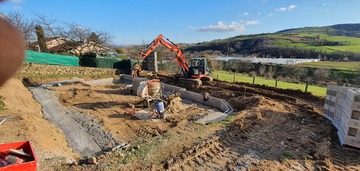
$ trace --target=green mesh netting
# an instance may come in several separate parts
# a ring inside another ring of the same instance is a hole
[[[114,68],[114,64],[117,62],[121,61],[122,60],[118,58],[108,57],[102,57],[93,53],[89,53],[82,55],[80,58],[80,65],[83,66],[93,67],[102,68]]]
[[[137,60],[129,59],[124,59],[118,62],[114,63],[113,68],[114,68],[118,69],[119,73],[128,74],[130,74],[133,68],[134,64],[138,63],[137,62]]]
[[[67,56],[63,55],[53,54],[46,53],[33,51],[27,50],[26,53],[25,62],[29,63],[44,64],[56,65],[73,66],[79,66],[79,58],[75,56]]]

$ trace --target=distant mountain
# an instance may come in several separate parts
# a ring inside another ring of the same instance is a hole
[[[297,28],[282,30],[274,33],[247,35],[215,40],[182,47],[186,52],[195,53],[199,52],[213,55],[250,56],[284,58],[320,58],[326,60],[351,60],[360,61],[360,24],[339,24],[330,26]]]

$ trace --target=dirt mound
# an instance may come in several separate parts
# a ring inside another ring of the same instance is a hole
[[[358,161],[360,152],[345,149],[339,146],[336,134],[336,130],[332,126],[322,115],[323,98],[304,93],[296,90],[281,90],[265,86],[261,86],[249,84],[235,84],[215,81],[204,85],[198,89],[194,89],[194,91],[201,92],[207,91],[213,96],[226,99],[232,106],[241,111],[235,114],[234,119],[227,124],[226,128],[219,131],[205,140],[186,149],[174,158],[164,161],[164,168],[172,170],[188,170],[193,168],[197,168],[201,170],[273,170],[342,170],[344,169],[357,170],[359,163]]]
[[[170,115],[173,114],[177,113],[186,108],[186,106],[182,103],[180,98],[176,98],[176,99],[171,100],[169,104],[166,106],[166,110]]]
[[[0,113],[0,117],[5,116],[11,116],[13,119],[6,120],[0,127],[0,142],[5,143],[29,140],[34,147],[36,155],[38,156],[40,165],[41,165],[41,161],[55,157],[63,157],[69,161],[79,157],[67,146],[67,141],[61,131],[48,121],[43,119],[43,115],[41,111],[41,107],[33,97],[31,93],[23,85],[20,80],[14,79],[10,79],[4,86],[0,88],[0,94],[3,98],[6,110],[1,112]]]
[[[235,108],[235,109],[239,110],[243,110],[249,107],[258,105],[258,103],[264,98],[260,96],[247,97],[243,97],[239,96],[241,97],[236,97],[228,99],[229,104]]]
[[[301,162],[290,163],[289,160],[294,160],[299,161],[307,159],[323,160],[330,157],[329,135],[331,134],[331,125],[318,114],[303,115],[301,110],[295,106],[284,104],[270,100],[253,97],[242,99],[250,104],[253,99],[257,99],[258,103],[253,104],[252,106],[248,105],[246,109],[237,114],[237,118],[223,130],[220,131],[212,137],[189,149],[187,149],[180,155],[165,162],[165,169],[179,170],[184,170],[192,168],[197,168],[207,170],[237,170],[241,168],[271,170],[275,165],[277,169],[282,169],[289,168],[285,165],[298,165],[301,169],[306,169]],[[321,123],[324,124],[320,127],[316,126]],[[316,165],[313,162],[311,166]]]
[[[311,93],[310,92],[306,93],[300,90],[285,89],[281,89],[265,85],[261,85],[248,83],[243,83],[237,82],[233,84],[239,85],[243,85],[245,86],[254,88],[267,90],[272,91],[278,93],[285,94],[293,97],[300,98],[305,99],[303,100],[318,101],[324,101],[324,98],[322,97],[316,96]],[[229,83],[222,81],[216,80],[219,82],[224,82],[225,84],[229,84]]]

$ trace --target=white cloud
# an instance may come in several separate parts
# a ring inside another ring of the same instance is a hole
[[[269,13],[268,16],[270,16],[275,15],[273,13]]]
[[[283,12],[290,11],[296,8],[296,5],[291,5],[287,7],[283,7],[276,9],[276,11]]]
[[[296,8],[296,5],[290,5],[288,8],[288,10],[292,10]]]
[[[323,3],[322,6],[327,6],[327,3]]]
[[[254,25],[259,24],[259,21],[257,20],[251,20],[249,21],[245,21],[245,25],[244,23],[245,26],[250,25]]]
[[[10,0],[10,2],[15,3],[22,3],[26,1],[24,0]]]
[[[248,12],[244,12],[243,15],[246,16],[250,14]]]
[[[286,11],[288,9],[284,7],[281,8],[277,9],[277,11]]]
[[[196,29],[198,30],[196,31],[205,32],[239,32],[245,30],[245,27],[236,22],[231,22],[230,24],[226,24],[221,21],[220,21],[215,25],[204,26]]]

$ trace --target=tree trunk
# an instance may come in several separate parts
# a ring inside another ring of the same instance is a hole
[[[35,31],[37,35],[38,42],[40,49],[41,52],[48,52],[47,45],[46,47],[45,37],[43,29],[40,25],[36,25],[38,26],[35,26]]]

